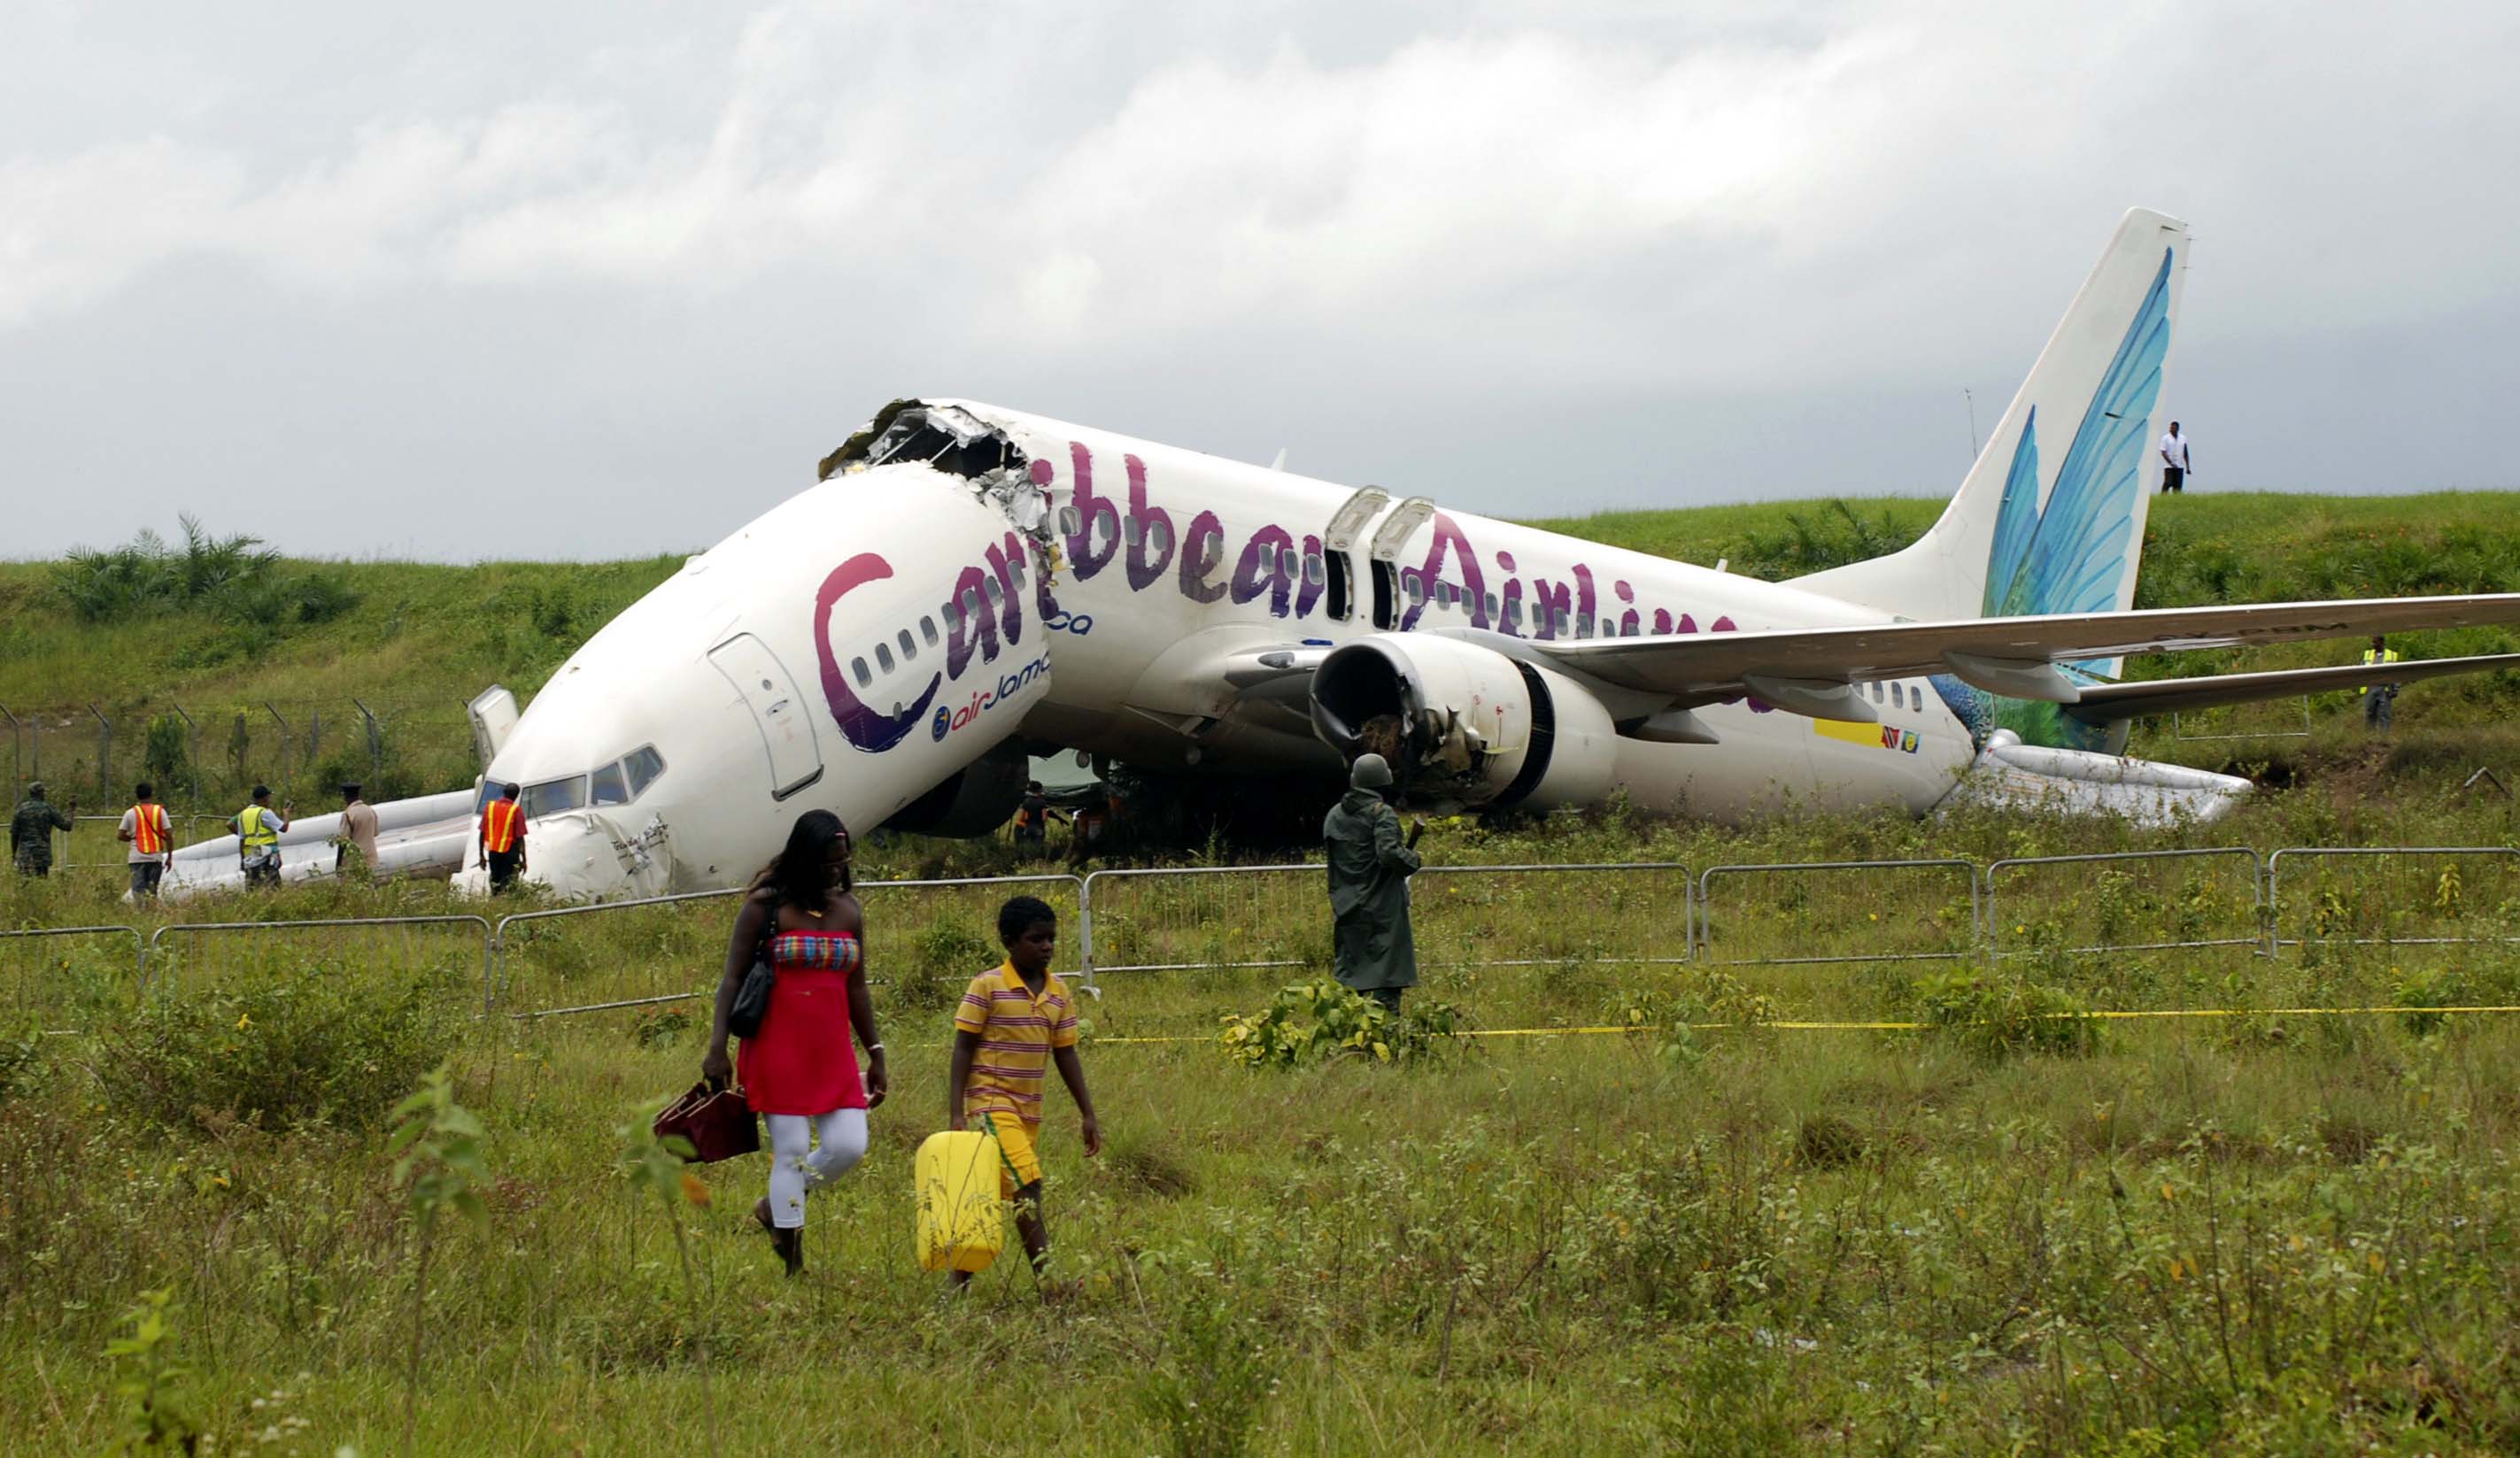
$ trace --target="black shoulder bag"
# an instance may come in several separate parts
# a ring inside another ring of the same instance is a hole
[[[767,1016],[776,976],[770,953],[770,944],[777,933],[778,907],[774,903],[768,914],[768,924],[757,945],[754,961],[744,974],[729,1011],[728,1030],[733,1036],[749,1040],[757,1036]]]

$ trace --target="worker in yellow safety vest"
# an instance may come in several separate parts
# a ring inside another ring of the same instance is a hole
[[[251,792],[251,802],[229,821],[230,827],[239,837],[240,858],[246,884],[278,885],[281,879],[280,836],[290,828],[292,817],[287,809],[276,811],[270,805],[272,791],[265,785],[256,784]]]
[[[158,895],[159,883],[172,856],[171,822],[164,808],[157,802],[152,783],[144,781],[135,786],[136,804],[123,814],[117,831],[117,839],[130,845],[127,861],[130,876],[130,896],[134,901]]]
[[[492,893],[504,892],[526,866],[525,820],[519,801],[520,787],[514,782],[504,785],[499,798],[486,803],[479,821],[478,846],[482,862],[487,866]]]
[[[2394,700],[2401,685],[2394,684],[2365,684],[2362,689],[2366,729],[2375,731],[2388,729],[2392,725]],[[2361,661],[2367,667],[2377,667],[2402,661],[2402,654],[2386,646],[2384,636],[2374,634]]]

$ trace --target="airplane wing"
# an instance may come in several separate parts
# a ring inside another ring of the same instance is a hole
[[[1791,712],[1864,720],[1874,717],[1848,684],[1948,673],[1991,694],[2067,704],[2082,703],[2093,688],[2054,666],[2075,661],[2256,643],[2520,622],[2520,593],[2173,608],[1541,642],[1514,641],[1514,644],[1590,678],[1632,690],[1665,695],[1684,708],[1749,693]]]
[[[2080,699],[2065,711],[2078,719],[2098,724],[2151,714],[2378,685],[2401,685],[2431,678],[2502,669],[2520,669],[2520,653],[2406,661],[2383,665],[2349,665],[2223,675],[2083,686]]]

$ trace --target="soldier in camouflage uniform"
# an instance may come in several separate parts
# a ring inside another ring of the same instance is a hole
[[[67,832],[74,828],[72,819],[47,801],[45,785],[35,781],[26,787],[26,798],[19,804],[12,817],[10,831],[13,862],[20,874],[48,877],[53,862],[51,832],[56,829]]]

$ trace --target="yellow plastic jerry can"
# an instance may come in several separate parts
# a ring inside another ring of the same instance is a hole
[[[915,1160],[915,1178],[918,1189],[917,1247],[920,1264],[926,1272],[947,1269],[975,1273],[987,1269],[1001,1251],[1005,1236],[998,1178],[1001,1156],[989,1134],[974,1130],[938,1132],[922,1142]]]

